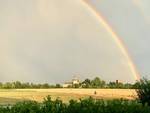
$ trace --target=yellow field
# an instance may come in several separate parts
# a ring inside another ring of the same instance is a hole
[[[19,101],[26,100],[35,100],[39,102],[43,101],[43,97],[44,98],[48,95],[49,95],[53,98],[51,99],[56,99],[58,97],[64,101],[64,102],[68,102],[70,99],[74,99],[85,98],[91,96],[94,98],[112,99],[118,98],[131,99],[135,99],[137,96],[135,90],[127,89],[15,89],[11,90],[12,89],[8,90],[0,90],[0,104],[12,104]],[[96,90],[96,96],[94,93]]]

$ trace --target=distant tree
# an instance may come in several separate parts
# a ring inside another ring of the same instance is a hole
[[[109,87],[107,88],[115,88],[116,86],[116,82],[109,82],[107,86]]]
[[[133,89],[138,89],[139,87],[139,81],[136,81],[132,86]]]
[[[117,83],[116,86],[116,88],[125,88],[125,85],[122,83]]]
[[[63,87],[59,84],[56,84],[55,88],[61,88]]]
[[[15,81],[17,82],[13,82],[14,89],[15,88],[22,88],[22,83],[19,81]]]
[[[91,87],[91,80],[87,78],[87,79],[84,80],[81,85],[82,85],[83,88],[87,88]]]
[[[73,84],[73,88],[79,88],[81,86],[78,84]]]
[[[4,83],[0,82],[0,88],[3,88],[3,84]]]
[[[98,77],[94,78],[91,82],[91,86],[94,88],[104,88],[106,84],[105,81],[102,80]]]
[[[133,84],[127,83],[125,85],[124,83],[124,88],[127,89],[133,89]]]
[[[113,82],[109,82],[108,87],[109,88],[125,88],[125,85],[124,84],[119,82],[120,83]]]
[[[47,83],[46,83],[41,86],[44,88],[49,88],[49,84]]]
[[[12,89],[13,88],[11,83],[10,82],[6,82],[3,86],[4,89]]]

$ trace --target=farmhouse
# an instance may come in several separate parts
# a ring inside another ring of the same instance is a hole
[[[116,80],[116,84],[123,83],[122,81],[118,80]]]
[[[66,82],[63,84],[63,88],[73,87],[72,86],[72,82]]]
[[[63,84],[63,88],[73,87],[71,86],[75,85],[79,85],[80,84],[80,80],[76,77],[74,77],[71,82],[66,82]]]

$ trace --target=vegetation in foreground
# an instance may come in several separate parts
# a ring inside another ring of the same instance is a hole
[[[150,113],[150,108],[147,104],[143,105],[137,101],[121,100],[123,99],[117,100],[100,100],[91,98],[80,100],[81,101],[70,100],[69,104],[63,103],[61,100],[57,99],[54,101],[51,100],[50,96],[49,96],[41,103],[40,103],[33,101],[28,101],[20,102],[12,106],[1,106],[0,109],[0,113]]]
[[[137,86],[138,84],[138,89],[136,91],[138,95],[138,97],[140,101],[140,103],[144,104],[142,105],[148,104],[150,107],[150,80],[143,78],[145,79],[141,79],[140,82],[138,82]]]

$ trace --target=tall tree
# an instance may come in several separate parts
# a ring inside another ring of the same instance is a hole
[[[92,87],[95,88],[101,88],[105,87],[105,83],[106,85],[105,81],[101,80],[99,77],[95,77],[97,78],[94,78],[91,82]]]
[[[83,88],[87,88],[91,87],[91,80],[87,78],[88,79],[86,79],[82,82],[82,86]]]

